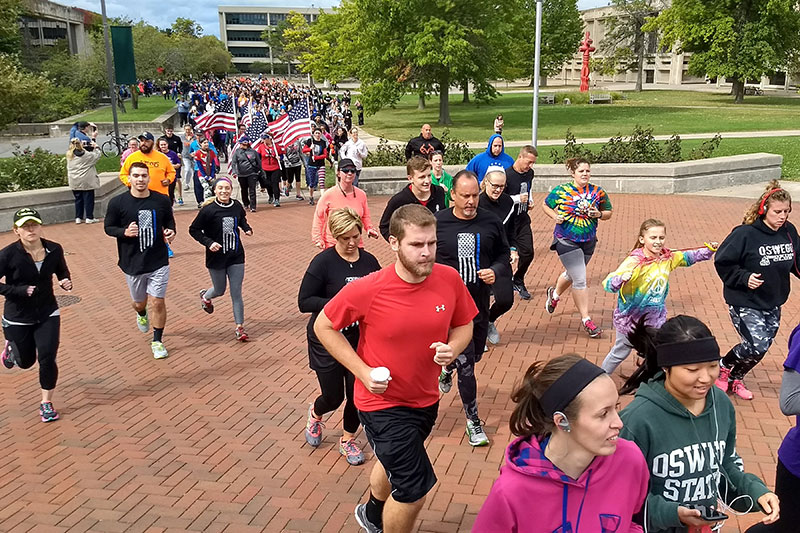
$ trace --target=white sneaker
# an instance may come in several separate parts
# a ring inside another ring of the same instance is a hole
[[[99,220],[95,218],[91,218],[91,219],[88,218],[84,220],[86,224],[93,224],[99,222]]]
[[[169,356],[167,350],[162,342],[154,341],[151,344],[151,349],[153,353],[154,359],[163,359]]]
[[[497,345],[500,341],[500,336],[498,331],[494,323],[490,322],[488,326],[487,339],[491,344]]]
[[[466,429],[469,444],[474,447],[481,446],[485,446],[489,444],[489,440],[482,427],[480,420],[467,420]]]
[[[137,328],[143,333],[147,333],[149,330],[149,319],[147,311],[143,317],[137,313],[136,314]]]
[[[82,219],[80,218],[76,218],[75,221],[76,224],[78,224],[82,223]]]

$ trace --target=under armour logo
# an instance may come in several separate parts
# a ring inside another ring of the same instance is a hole
[[[435,309],[437,313],[440,312],[445,311],[445,306],[444,304],[440,306],[436,306]]]

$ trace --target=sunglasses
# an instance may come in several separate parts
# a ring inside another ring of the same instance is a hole
[[[350,167],[342,169],[339,171],[346,173],[355,173],[358,171],[354,168]]]

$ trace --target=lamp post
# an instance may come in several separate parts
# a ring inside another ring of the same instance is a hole
[[[119,128],[117,112],[117,95],[114,82],[114,76],[109,38],[109,31],[106,10],[105,0],[100,0],[103,26],[104,41],[106,60],[107,74],[111,101],[111,105],[114,129],[114,138],[119,140]]]
[[[542,18],[543,0],[536,0],[536,15],[535,38],[535,54],[533,90],[532,136],[532,145],[536,148],[538,140],[538,123],[539,101],[540,69]]]

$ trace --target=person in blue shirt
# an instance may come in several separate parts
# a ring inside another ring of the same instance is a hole
[[[514,164],[514,159],[504,152],[504,142],[502,136],[498,134],[493,134],[489,139],[485,152],[477,155],[471,159],[466,168],[466,170],[472,171],[477,175],[479,183],[482,181],[486,173],[493,170],[504,171]]]

